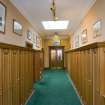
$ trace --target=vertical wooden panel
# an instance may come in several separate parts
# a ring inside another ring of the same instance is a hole
[[[2,76],[2,71],[3,73],[2,66],[2,62],[1,57],[2,59],[2,53],[0,48],[0,105],[3,105],[2,101],[3,93],[2,95],[3,90],[2,85],[3,80],[1,79],[3,79]]]
[[[3,68],[2,66],[3,72],[3,105],[12,105],[12,80],[11,76],[12,78],[11,73],[11,53],[9,49],[3,49],[2,52],[2,58],[3,62],[2,60],[3,64]]]
[[[33,51],[28,49],[20,48],[13,46],[3,45],[1,49],[0,50],[0,105],[24,105],[25,101],[26,101],[32,91],[33,83]],[[40,71],[42,70],[43,66],[43,57],[42,53],[39,53],[38,52],[36,61],[38,65],[37,68],[37,75],[39,79]],[[38,58],[38,63],[37,61]]]
[[[13,95],[12,99],[13,101],[13,105],[20,105],[19,100],[20,102],[19,97],[19,87],[20,89],[19,84],[19,78],[20,80],[19,73],[19,51],[17,50],[13,50],[11,51],[12,55],[12,84],[13,88],[12,92],[13,90]]]
[[[105,84],[103,84],[105,81],[105,49],[103,48],[98,49],[100,50],[100,65],[99,63],[100,67],[100,94],[103,96],[105,96]]]
[[[24,77],[25,68],[26,64],[25,66],[25,51],[23,50],[24,51],[20,51],[20,105],[23,105],[24,104],[25,96],[25,89],[24,91],[25,87],[25,82],[24,84],[25,75]]]

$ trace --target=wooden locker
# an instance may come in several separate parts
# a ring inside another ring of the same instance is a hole
[[[30,79],[29,74],[29,58],[28,60],[29,56],[29,51],[27,49],[24,53],[24,66],[25,64],[24,69],[24,94],[25,98],[24,96],[25,100],[23,101],[26,101],[29,95],[29,90],[28,92],[29,87],[29,83]]]
[[[71,64],[70,57],[70,53],[67,53],[67,63],[68,61],[67,65],[67,69],[69,73],[70,76],[71,73],[70,64],[71,66],[70,62]]]
[[[99,54],[100,58],[100,62],[99,65],[100,69],[99,67],[100,71],[100,94],[105,97],[105,83],[104,85],[105,79],[105,48],[100,48],[99,51],[100,56]]]
[[[36,60],[35,56],[36,58],[35,53],[35,51],[33,51],[33,82],[37,81],[36,80],[36,63],[35,58]]]
[[[12,79],[11,76],[12,78],[11,73],[12,75],[11,68],[11,51],[8,49],[2,49],[2,63],[3,67],[2,65],[3,75],[3,105],[12,105]]]
[[[12,64],[12,76],[11,74],[12,78],[12,86],[13,90],[12,88],[13,93],[12,98],[13,102],[12,100],[13,104],[14,105],[20,105],[19,100],[20,102],[19,97],[19,87],[20,89],[19,84],[20,80],[19,82],[20,79],[19,74],[19,50],[11,50],[12,56],[12,60],[11,58]]]
[[[28,90],[27,95],[29,96],[32,91],[33,79],[33,52],[32,51],[28,51],[28,59],[27,57],[28,63],[27,61],[28,65],[27,63],[28,67],[27,74],[27,78],[29,78],[27,82],[28,84],[27,83]]]
[[[26,51],[22,50],[20,52],[20,105],[24,105],[25,97],[25,89],[24,91],[25,87],[25,82],[24,84],[25,78],[25,73],[24,75],[25,69],[25,65],[26,67],[25,62],[25,52]]]
[[[80,91],[81,87],[80,84],[81,80],[80,82],[81,74],[81,69],[80,68],[81,64],[80,66],[81,62],[80,57],[80,52],[78,52],[78,92],[80,95]]]
[[[79,88],[80,88],[79,92],[81,97],[82,97],[82,51],[80,51],[80,53],[79,57],[80,55],[79,59],[80,57],[79,62],[80,67],[78,68],[80,68],[79,73],[80,78],[79,79],[80,83],[78,84],[80,84]]]
[[[3,105],[2,100],[3,96],[2,91],[3,93],[2,83],[3,81],[2,78],[3,80],[2,75],[2,71],[3,73],[2,68],[2,62],[1,57],[2,59],[2,53],[0,48],[0,105]]]
[[[87,50],[85,52],[85,62],[86,60],[85,64],[86,62],[85,67],[86,65],[85,70],[85,104],[88,105],[87,103],[88,103],[89,98],[89,94],[88,81],[88,77],[89,65],[89,54],[90,52],[91,51]]]
[[[84,97],[84,53],[85,52],[81,51],[81,94],[82,100]]]
[[[90,49],[89,48],[88,56],[87,60],[88,58],[87,64],[88,62],[88,66],[87,79],[87,85],[88,95],[87,104],[89,105],[93,105],[93,51],[94,50]]]
[[[35,54],[35,68],[36,74],[35,72],[36,76],[36,81],[40,79],[40,62],[39,53],[37,51]]]
[[[105,55],[104,48],[98,48],[97,53],[97,65],[94,71],[94,86],[95,84],[94,88],[95,86],[94,91],[95,91],[94,94],[94,105],[101,105],[99,104],[104,105],[105,105],[104,89],[104,85],[105,75],[104,77],[105,71],[105,64],[104,66],[105,61],[105,57],[104,53]]]
[[[86,67],[87,61],[86,54],[86,50],[84,50],[83,53],[83,65],[82,72],[83,70],[82,76],[83,74],[82,78],[83,76],[83,86],[82,84],[83,88],[83,100],[85,105],[86,103]]]
[[[33,85],[33,79],[34,81],[33,76],[33,51],[30,51],[29,56],[29,60],[30,70],[29,68],[30,72],[30,80],[29,84],[30,84],[29,90],[31,93]]]

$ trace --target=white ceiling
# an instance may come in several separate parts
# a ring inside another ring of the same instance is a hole
[[[10,0],[19,10],[30,22],[35,28],[37,31],[38,32],[42,34],[43,32],[43,35],[48,36],[52,35],[55,32],[59,33],[59,35],[63,36],[67,36],[68,33],[70,35],[71,32],[74,32],[80,23],[80,22],[86,14],[87,12],[90,8],[95,2],[97,0],[56,0],[57,12],[57,18],[58,16],[60,20],[69,20],[70,22],[69,26],[67,30],[58,30],[48,31],[44,30],[43,25],[42,27],[41,21],[48,20],[52,20],[52,15],[50,9],[52,1],[53,0]]]

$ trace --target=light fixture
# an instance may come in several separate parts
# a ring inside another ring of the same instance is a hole
[[[45,29],[46,30],[56,30],[67,29],[69,24],[69,21],[65,20],[67,21],[63,20],[58,20],[60,21],[42,21],[43,26]]]
[[[53,0],[50,10],[51,10],[53,16],[53,20],[55,21],[59,18],[57,17],[56,16],[56,5],[55,0]]]
[[[51,11],[53,16],[53,21],[42,21],[42,24],[45,30],[58,30],[67,29],[69,24],[69,21],[65,20],[59,20],[59,19],[56,15],[56,5],[55,0],[53,0],[52,3],[52,4],[50,8]]]

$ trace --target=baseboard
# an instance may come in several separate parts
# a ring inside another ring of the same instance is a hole
[[[25,103],[25,105],[27,105],[32,96],[35,92],[35,90],[33,90],[28,98]]]

